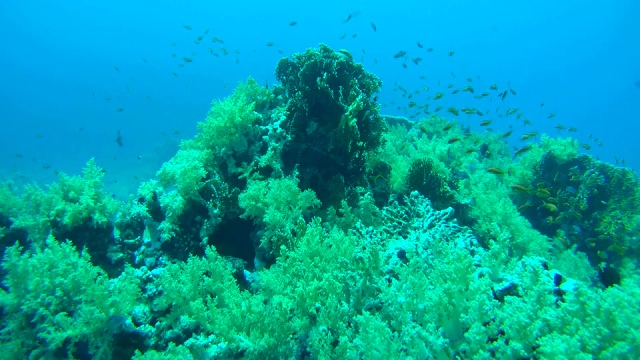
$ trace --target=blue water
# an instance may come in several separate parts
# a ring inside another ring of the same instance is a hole
[[[0,180],[53,182],[57,170],[76,174],[91,156],[106,170],[107,189],[121,197],[134,192],[139,182],[152,177],[163,162],[173,155],[179,142],[194,135],[196,123],[204,119],[212,100],[227,96],[238,82],[252,76],[260,83],[274,84],[274,68],[279,58],[325,43],[337,49],[345,48],[385,83],[380,98],[385,114],[406,115],[408,100],[396,89],[398,85],[412,92],[425,86],[463,85],[471,77],[476,88],[485,88],[492,84],[518,91],[501,104],[498,99],[476,101],[486,108],[519,108],[533,125],[514,125],[515,135],[532,130],[563,136],[554,126],[558,124],[579,129],[574,136],[591,147],[591,152],[606,161],[640,169],[640,141],[640,51],[638,18],[640,3],[634,0],[604,1],[444,1],[390,2],[374,1],[273,2],[153,1],[65,2],[4,0],[0,5],[0,122]],[[401,49],[411,57],[423,57],[419,65],[392,57]],[[448,105],[465,106],[471,101],[463,96],[448,96]],[[495,118],[495,131],[507,129],[507,121]],[[223,40],[224,44],[212,42],[213,36]],[[115,141],[120,131],[123,147]],[[185,64],[184,56],[194,60]],[[419,103],[421,94],[412,99]]]

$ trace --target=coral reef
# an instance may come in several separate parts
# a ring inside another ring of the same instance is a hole
[[[620,277],[617,270],[623,258],[634,250],[636,240],[631,235],[640,212],[640,192],[638,177],[630,169],[620,168],[598,161],[587,155],[581,155],[563,160],[550,151],[545,154],[535,168],[535,175],[532,181],[527,199],[531,205],[522,213],[538,231],[548,236],[560,235],[566,247],[576,246],[578,250],[584,252],[594,266],[600,267],[601,282],[608,286],[620,283]]]
[[[479,134],[435,114],[418,121],[382,116],[375,96],[382,83],[345,52],[322,46],[281,60],[275,72],[282,84],[268,90],[249,78],[226,99],[215,101],[194,138],[183,142],[175,155],[127,201],[118,201],[103,190],[103,171],[91,159],[80,177],[61,174],[58,181],[44,188],[32,184],[20,190],[10,183],[0,184],[0,249],[3,255],[0,294],[0,350],[5,358],[154,359],[240,358],[244,359],[319,358],[369,359],[564,358],[640,358],[640,304],[640,240],[640,186],[635,173],[580,154],[576,140],[545,137],[513,153],[501,135],[488,131]]]

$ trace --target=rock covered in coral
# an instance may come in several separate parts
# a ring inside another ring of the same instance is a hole
[[[362,65],[354,62],[352,58],[321,44],[318,49],[310,49],[303,53],[295,54],[290,58],[284,58],[277,64],[276,77],[282,84],[281,90],[287,100],[288,119],[281,125],[290,132],[291,138],[286,144],[283,153],[283,161],[289,172],[296,166],[300,173],[301,187],[313,189],[324,204],[328,201],[335,204],[337,199],[343,197],[347,188],[362,184],[364,180],[366,152],[377,150],[381,145],[385,124],[379,113],[379,107],[375,97],[382,83],[376,76],[366,71]]]

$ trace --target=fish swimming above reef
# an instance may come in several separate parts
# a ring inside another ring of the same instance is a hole
[[[407,54],[406,51],[399,51],[395,54],[394,55],[394,59],[402,58],[403,57]]]
[[[346,17],[346,18],[342,20],[342,23],[344,23],[348,22],[354,18],[355,17],[359,15],[359,11],[355,11],[351,13]]]
[[[115,140],[118,146],[120,146],[120,147],[124,146],[123,139],[120,131],[118,130],[116,134],[116,138]]]

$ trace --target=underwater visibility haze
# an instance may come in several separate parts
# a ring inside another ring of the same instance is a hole
[[[640,51],[637,1],[405,1],[246,2],[160,1],[60,2],[7,0],[0,5],[0,122],[0,355],[9,359],[640,359],[640,157]]]

